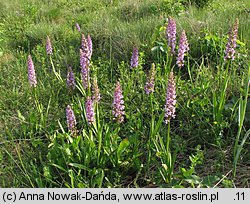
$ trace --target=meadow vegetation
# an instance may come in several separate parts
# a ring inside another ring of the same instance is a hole
[[[250,102],[249,95],[250,73],[249,55],[250,41],[250,2],[246,0],[212,0],[208,1],[196,0],[91,0],[87,1],[73,0],[0,0],[0,166],[0,187],[197,187],[250,187],[250,141]],[[238,20],[237,37],[234,58],[224,59],[229,32]],[[176,43],[175,54],[171,54],[166,35],[166,30],[170,17],[176,21]],[[185,32],[188,43],[183,66],[176,64],[183,29]],[[83,52],[89,41],[84,42],[82,34],[91,36],[93,53]],[[166,117],[166,97],[172,104],[171,110]],[[134,67],[131,66],[132,51],[138,49],[138,59],[134,55]],[[75,82],[69,80],[69,71],[73,71]],[[36,83],[31,83],[32,73],[35,69]],[[89,71],[89,78],[84,82],[83,74]],[[100,100],[95,96],[98,85]],[[47,47],[49,38],[52,51]],[[89,62],[89,70],[83,67]],[[80,27],[80,33],[76,27],[76,22]],[[173,96],[176,91],[176,102]],[[34,70],[30,69],[33,62]]]

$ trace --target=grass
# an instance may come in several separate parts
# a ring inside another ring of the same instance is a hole
[[[214,0],[206,7],[200,8],[187,4],[182,4],[177,1],[150,0],[142,1],[95,1],[64,0],[56,1],[18,0],[8,1],[0,0],[0,67],[1,71],[0,88],[0,187],[144,187],[149,186],[172,187],[249,187],[249,124],[250,120],[249,91],[249,17],[249,1]],[[91,35],[93,43],[93,55],[91,61],[91,79],[97,77],[101,95],[101,102],[95,106],[96,122],[92,125],[87,124],[85,113],[85,100],[90,93],[83,88],[80,75],[79,56],[81,36],[74,26],[77,21],[80,25],[83,33]],[[170,14],[177,22],[177,41],[184,28],[190,45],[189,53],[185,58],[185,65],[180,71],[167,51],[164,26]],[[169,126],[163,123],[165,98],[170,68],[173,69],[176,80],[177,101],[176,108],[176,118],[172,119]],[[239,20],[239,29],[236,54],[236,59],[226,65],[223,60],[228,31],[237,16]],[[123,92],[126,116],[124,123],[119,124],[112,120],[112,103],[116,80],[120,80]],[[72,106],[77,122],[78,136],[74,137],[68,132],[65,113],[65,109],[68,104]],[[27,75],[27,55],[32,54],[39,85],[34,89],[30,88]],[[152,63],[155,63],[156,72],[155,81],[155,91],[150,95],[145,94],[144,86]],[[69,93],[66,86],[67,68],[70,64],[75,72],[77,88],[73,93]],[[47,34],[51,38],[53,49],[52,61],[63,80],[58,79],[54,74],[50,59],[46,54],[45,47]],[[134,46],[140,48],[139,67],[135,69],[129,69],[131,53]]]

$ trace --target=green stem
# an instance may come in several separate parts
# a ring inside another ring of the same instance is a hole
[[[169,154],[170,150],[169,152],[170,138],[170,122],[168,122],[168,128],[166,142],[166,146],[167,154]]]
[[[153,93],[150,93],[150,102],[151,114],[151,118],[153,115]]]
[[[240,153],[242,147],[239,146],[240,135],[241,135],[243,124],[245,117],[246,110],[248,99],[249,90],[250,76],[250,65],[248,68],[248,72],[246,84],[245,95],[244,102],[241,95],[241,97],[239,103],[239,114],[238,130],[234,146],[234,153],[233,170],[233,175],[235,178],[236,174],[236,167]]]
[[[178,73],[177,77],[176,84],[178,84],[181,77],[181,68],[178,67]]]
[[[167,169],[168,174],[167,179],[168,177],[168,183],[170,183],[173,171],[172,162],[171,154],[170,149],[169,145],[170,147],[170,122],[168,122],[167,138],[166,145],[166,151],[167,163],[168,171]]]
[[[151,138],[153,135],[154,130],[152,130],[154,127],[153,122],[154,124],[153,116],[154,118],[153,109],[153,96],[151,92],[150,94],[150,101],[151,117],[151,127],[150,134],[148,140],[147,149],[148,147],[148,157],[147,164],[147,168],[148,170],[150,165],[151,159]],[[155,139],[154,137],[153,139]]]
[[[169,63],[169,57],[170,59],[169,54],[168,52],[166,55],[166,63],[164,65],[164,75],[166,75],[167,71],[168,70],[166,70]]]
[[[174,56],[173,56],[171,53],[170,58],[168,65],[169,69],[168,67],[167,73],[169,73],[171,69],[172,61]]]
[[[113,74],[112,59],[112,45],[111,40],[112,40],[110,35],[110,48],[109,52],[110,50],[109,57],[110,57],[109,61],[110,71],[111,79],[111,83],[113,83]]]
[[[189,56],[188,58],[188,65],[187,69],[188,67],[188,72],[191,83],[192,85],[193,83],[191,72],[190,67]]]
[[[226,70],[226,74],[229,75],[229,69],[230,61],[228,61],[227,64]]]
[[[221,90],[220,98],[219,101],[217,114],[216,121],[219,123],[223,122],[222,121],[222,116],[226,99],[226,91],[228,86],[229,78],[230,80],[229,69],[229,62],[227,62],[227,64],[225,72],[226,79],[223,80],[225,81],[220,82]]]
[[[88,85],[87,90],[88,88],[87,92],[87,96],[91,96],[91,89],[90,76],[90,69],[88,68],[89,69],[88,72],[88,82],[87,83]]]
[[[63,82],[63,79],[61,77],[60,71],[59,69],[59,73],[56,71],[52,58],[51,54],[49,57],[50,58],[50,62],[52,67],[53,73],[55,74],[56,78],[62,82]]]
[[[102,141],[102,134],[101,131],[100,133],[98,129],[98,161],[97,162],[99,166],[100,164],[100,157],[101,153]]]

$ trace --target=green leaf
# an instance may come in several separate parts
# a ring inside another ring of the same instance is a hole
[[[3,156],[1,152],[0,153],[0,162],[3,160]]]
[[[217,176],[213,176],[209,175],[207,176],[203,179],[202,184],[203,185],[207,187],[212,187],[221,179]]]
[[[157,122],[154,130],[152,135],[154,136],[158,133],[159,133],[160,128],[163,122],[164,117],[165,113],[164,111],[163,111],[159,118]]]
[[[56,164],[52,163],[51,165],[65,172],[67,172],[67,170],[60,166]]]
[[[20,111],[21,110],[17,110],[18,118],[22,120],[23,121],[25,121],[25,118]]]
[[[155,52],[160,50],[160,46],[156,46],[152,48],[151,51],[151,52]]]
[[[89,171],[91,170],[87,167],[81,164],[73,163],[69,163],[68,165],[72,167],[78,168],[84,170]]]
[[[129,143],[128,139],[124,139],[124,141],[123,139],[119,145],[118,150],[117,148],[117,152],[118,162],[120,159],[122,154],[129,145]]]
[[[191,176],[184,180],[187,182],[191,184],[199,184],[200,182],[200,177],[195,175],[191,175]]]
[[[94,182],[98,188],[101,188],[103,183],[104,176],[104,172],[103,169],[98,169],[97,171],[96,169],[96,173],[95,171],[96,175],[94,179]]]
[[[165,31],[166,29],[166,27],[165,26],[161,26],[159,30],[159,32]]]
[[[71,156],[71,154],[72,154],[70,149],[68,147],[67,149],[66,147],[65,152],[67,156]]]

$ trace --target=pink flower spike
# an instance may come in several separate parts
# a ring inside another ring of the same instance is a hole
[[[76,133],[76,121],[74,113],[70,105],[67,105],[66,112],[66,117],[67,121],[68,131],[74,134]]]
[[[92,98],[93,102],[98,103],[99,103],[100,99],[101,99],[100,94],[100,92],[97,81],[97,80],[96,76],[93,81],[92,90]]]
[[[169,123],[171,118],[175,118],[176,115],[175,114],[176,96],[176,86],[174,78],[173,72],[170,72],[169,77],[167,90],[166,95],[165,113],[165,122],[166,124]]]
[[[133,50],[132,56],[131,57],[130,68],[134,68],[138,67],[139,63],[139,57],[138,48],[134,47]]]
[[[168,41],[168,45],[170,49],[171,54],[175,54],[176,40],[176,24],[175,20],[171,17],[169,17],[168,20],[168,24],[166,30],[166,36]]]
[[[154,62],[151,67],[151,69],[149,73],[149,76],[148,76],[146,84],[144,88],[146,94],[150,94],[150,93],[154,92],[154,88],[155,72],[155,67]]]
[[[51,41],[49,37],[50,36],[47,36],[46,41],[46,52],[48,55],[52,55],[53,49],[52,48]]]
[[[112,115],[113,113],[114,118],[118,123],[122,123],[124,120],[125,110],[124,112],[125,107],[124,104],[122,91],[121,86],[119,81],[117,81],[116,86],[114,93],[113,108]]]
[[[176,63],[178,66],[180,68],[184,66],[184,59],[185,53],[189,51],[189,46],[186,35],[185,30],[183,30],[182,33],[179,43],[178,54]]]
[[[95,114],[94,111],[93,102],[91,98],[91,97],[88,96],[86,100],[85,105],[86,117],[89,125],[93,124],[95,121],[95,117],[94,119]]]
[[[76,85],[75,82],[74,74],[71,67],[69,65],[68,69],[67,78],[67,86],[70,91],[74,90]]]
[[[34,66],[31,55],[28,55],[28,79],[31,87],[34,86],[32,87],[36,87],[37,84],[36,75],[35,71]]]
[[[89,61],[91,58],[93,49],[92,51],[92,40],[90,35],[89,34],[87,38],[87,42],[89,53]]]
[[[81,73],[81,77],[84,88],[87,89],[89,86],[89,65],[88,61],[89,62],[87,58],[86,58],[84,53],[82,49],[80,49],[80,59]]]
[[[81,32],[81,29],[79,24],[77,23],[75,25],[77,30],[79,31],[77,32]]]
[[[225,51],[224,50],[225,54],[225,55],[224,59],[226,60],[230,59],[234,60],[235,58],[234,53],[235,55],[236,43],[238,32],[238,28],[239,22],[238,18],[237,18],[233,26],[229,32],[228,36],[228,40]]]

